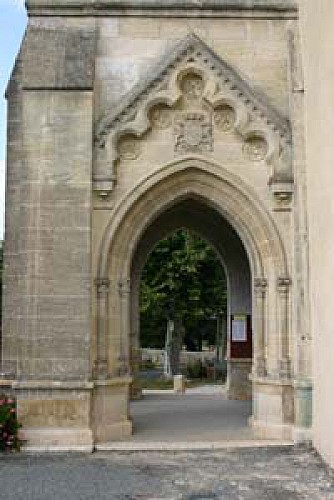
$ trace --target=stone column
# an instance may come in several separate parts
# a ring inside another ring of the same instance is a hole
[[[108,278],[99,278],[95,280],[97,295],[97,355],[94,367],[94,375],[96,379],[108,379],[107,347],[106,343],[107,339],[107,308],[109,292],[109,287],[110,283]]]
[[[266,330],[266,317],[265,313],[266,305],[267,279],[263,278],[256,278],[254,283],[255,297],[255,318],[254,339],[253,339],[255,348],[254,351],[254,365],[253,372],[255,376],[261,377],[265,377],[267,373],[266,368],[265,342]]]
[[[120,310],[121,315],[120,322],[120,342],[119,346],[120,350],[119,355],[119,363],[118,372],[119,376],[126,376],[130,374],[130,347],[129,343],[130,331],[130,292],[131,290],[130,279],[124,279],[119,282]]]
[[[280,277],[277,282],[277,286],[279,302],[279,329],[280,349],[279,374],[281,379],[289,379],[291,376],[291,362],[289,354],[289,294],[291,282],[290,278],[284,277]]]

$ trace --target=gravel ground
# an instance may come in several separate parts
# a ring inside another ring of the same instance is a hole
[[[324,464],[316,453],[303,447],[269,448],[228,450],[212,452],[177,452],[97,453],[90,455],[67,454],[63,455],[0,455],[0,498],[8,500],[80,499],[151,500],[197,500],[220,499],[257,500],[334,499],[334,474]]]

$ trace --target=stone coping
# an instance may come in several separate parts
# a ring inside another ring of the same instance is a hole
[[[253,362],[253,359],[251,358],[228,358],[227,361],[229,363],[243,363],[248,364]]]
[[[91,390],[96,387],[103,386],[116,386],[129,385],[132,381],[132,377],[117,377],[104,380],[82,381],[65,381],[43,380],[16,380],[0,379],[0,387],[21,390]]]
[[[166,15],[172,15],[171,9],[176,12],[183,11],[186,16],[192,11],[203,13],[208,10],[214,13],[227,11],[270,12],[279,14],[298,11],[298,0],[189,0],[26,0],[26,6],[30,14],[45,15],[54,15],[60,12],[65,12],[69,15],[87,15],[103,11],[107,14],[107,10],[115,13],[132,15],[134,10],[137,14],[147,15],[148,11],[161,13],[164,9]]]
[[[281,386],[293,386],[293,380],[291,379],[284,379],[264,377],[259,377],[252,375],[254,374],[249,374],[249,379],[254,383],[258,385],[262,385]]]

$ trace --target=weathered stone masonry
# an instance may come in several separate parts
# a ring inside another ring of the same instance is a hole
[[[5,260],[5,289],[2,370],[7,374],[2,383],[13,388],[19,400],[19,412],[32,446],[78,446],[89,450],[94,444],[129,436],[132,427],[127,408],[133,358],[138,347],[138,282],[143,261],[156,241],[170,230],[186,225],[197,230],[215,245],[227,269],[232,289],[231,313],[252,313],[253,359],[232,366],[237,379],[246,383],[251,369],[254,431],[261,437],[307,439],[310,431],[310,393],[312,379],[309,336],[304,155],[302,73],[298,37],[298,9],[293,1],[208,0],[204,2],[167,0],[153,1],[118,0],[101,2],[29,0],[29,23],[8,89],[8,173]]]

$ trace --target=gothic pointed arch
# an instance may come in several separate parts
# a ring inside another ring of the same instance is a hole
[[[261,312],[261,338],[264,334],[263,329],[266,323],[269,336],[273,339],[273,344],[277,346],[277,332],[279,332],[280,344],[282,352],[278,355],[282,376],[290,376],[289,345],[289,313],[288,300],[290,285],[289,269],[286,252],[279,232],[273,219],[252,190],[238,177],[224,170],[218,165],[200,158],[190,157],[160,167],[158,171],[148,176],[132,190],[126,194],[114,210],[101,242],[96,277],[98,300],[97,325],[97,345],[103,346],[98,351],[97,366],[107,366],[103,355],[108,337],[107,308],[110,307],[113,312],[113,335],[119,335],[119,341],[124,353],[128,350],[129,328],[129,304],[128,299],[131,289],[131,265],[137,246],[146,230],[159,215],[184,199],[196,198],[216,210],[233,228],[240,239],[248,256],[252,275],[253,293],[260,288],[261,292],[268,287],[269,307],[278,312],[268,317],[264,317],[265,312]],[[100,289],[105,287],[110,288],[110,300],[107,293],[101,298]],[[117,366],[118,361],[114,360],[111,364]],[[277,303],[281,304],[277,311]]]

